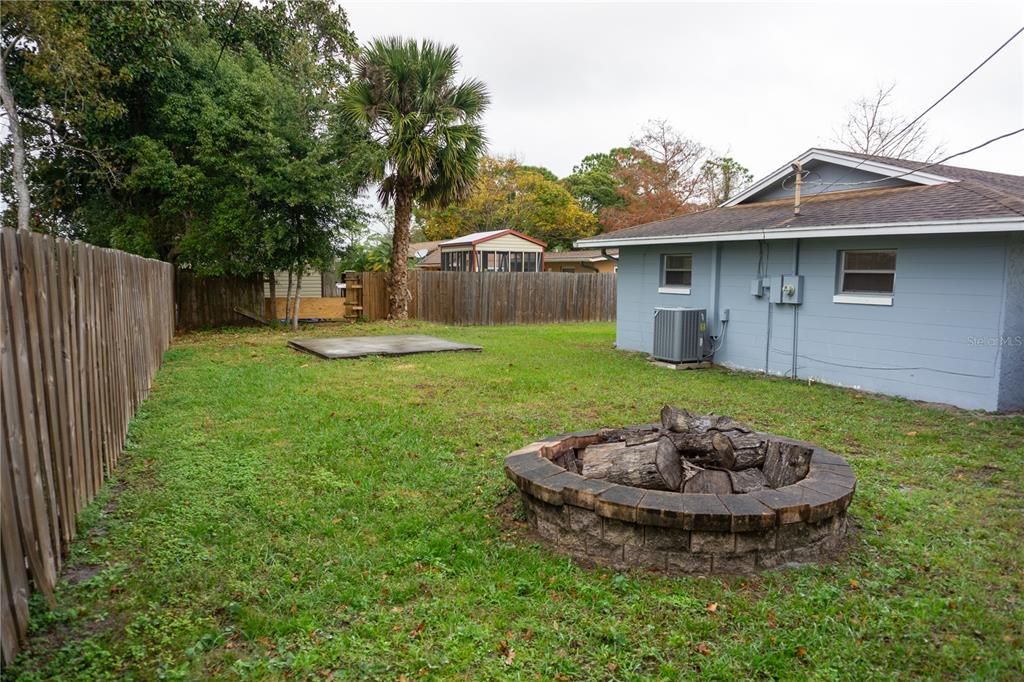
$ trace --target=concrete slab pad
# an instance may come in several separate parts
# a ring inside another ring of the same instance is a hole
[[[396,356],[421,353],[460,351],[481,351],[483,347],[459,343],[426,335],[395,335],[387,336],[347,337],[288,340],[288,344],[291,348],[316,355],[325,359],[349,359],[373,355]]]

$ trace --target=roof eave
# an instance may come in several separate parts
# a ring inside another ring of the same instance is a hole
[[[940,221],[925,221],[886,223],[872,223],[832,226],[808,226],[724,232],[714,232],[679,235],[652,236],[601,240],[597,239],[578,240],[574,245],[578,248],[602,248],[685,243],[720,242],[762,240],[830,238],[840,237],[865,236],[933,235],[975,233],[1024,231],[1024,217],[1009,217]]]

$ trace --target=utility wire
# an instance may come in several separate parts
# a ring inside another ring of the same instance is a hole
[[[972,152],[998,141],[1024,132],[1024,128],[1019,128],[986,141],[968,149],[947,156],[937,161],[927,163],[899,174],[876,179],[848,183],[832,182],[828,184],[823,192],[834,186],[856,186],[869,185],[896,179],[919,172],[926,169],[942,164],[952,159]],[[819,193],[811,196],[816,197]],[[808,202],[802,202],[803,205]]]
[[[975,74],[1014,40],[1024,32],[1024,26],[1021,26],[1018,30],[940,97],[906,125],[886,143],[879,148],[878,153],[871,156],[882,156],[887,146],[896,141],[918,122]],[[940,161],[921,167],[925,168],[940,164],[945,161],[978,149],[990,143],[1022,131],[1018,130],[993,139],[974,148],[951,155]],[[857,183],[841,183],[837,180],[829,184],[820,192],[810,196],[801,205],[811,203],[815,197],[827,192],[831,187],[840,184],[859,184]],[[855,166],[844,174],[839,179],[846,178],[870,159],[864,158]],[[905,173],[895,177],[901,177],[910,173]],[[868,184],[874,181],[867,181],[861,184]]]
[[[920,114],[907,124],[900,131],[890,142],[897,140],[906,132],[911,129],[914,125],[962,85],[978,71],[983,67],[1011,42],[1024,32],[1024,26],[1022,26],[993,52],[980,63]]]

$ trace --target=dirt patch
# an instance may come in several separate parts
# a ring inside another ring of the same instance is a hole
[[[954,478],[961,479],[966,478],[987,486],[994,486],[998,484],[998,480],[1005,470],[1001,467],[989,464],[986,464],[976,468],[955,467],[954,472]]]
[[[511,490],[495,509],[495,515],[503,531],[508,532],[513,532],[525,536],[527,527],[527,522],[522,503],[520,491],[516,490]]]
[[[79,565],[66,567],[62,572],[62,577],[67,580],[70,584],[76,585],[87,581],[99,574],[103,570],[104,566],[93,564],[83,564]]]

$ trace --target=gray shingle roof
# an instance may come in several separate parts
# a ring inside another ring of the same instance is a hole
[[[608,233],[586,240],[586,246],[598,245],[602,239],[611,242],[632,238],[687,236],[733,232],[770,231],[782,228],[817,227],[837,227],[866,224],[968,220],[996,218],[1024,218],[1024,177],[942,165],[928,167],[927,172],[948,177],[957,182],[896,188],[850,189],[809,196],[803,200],[799,217],[793,214],[793,198],[746,203],[724,208],[719,207],[674,217]],[[836,152],[859,158],[865,158],[909,169],[919,168],[922,164],[918,162],[842,152]]]

